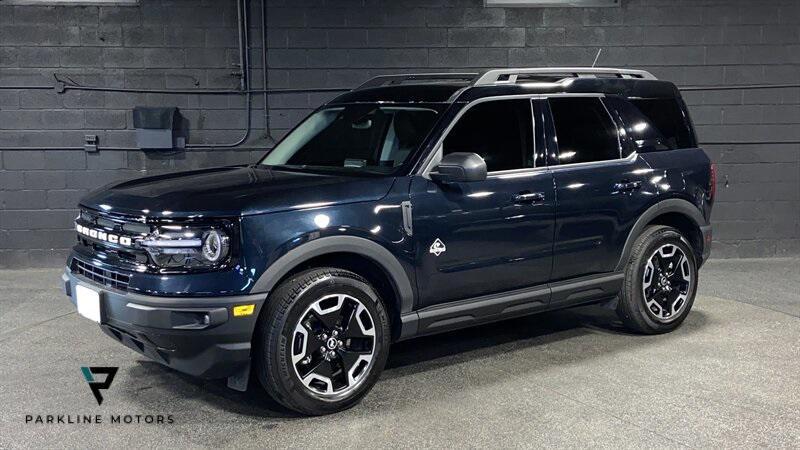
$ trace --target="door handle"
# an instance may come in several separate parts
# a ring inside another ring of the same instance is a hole
[[[624,192],[636,190],[640,188],[642,183],[641,181],[632,181],[624,180],[618,183],[614,184],[615,190]]]
[[[526,204],[542,202],[545,200],[545,194],[541,192],[522,192],[514,195],[514,203],[521,204]]]

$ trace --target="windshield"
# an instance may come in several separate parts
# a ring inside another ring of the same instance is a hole
[[[318,111],[309,117],[263,158],[260,164],[264,165],[316,170],[330,170],[359,173],[391,174],[409,158],[432,128],[437,118],[437,110],[428,107],[408,106],[391,106],[376,104],[353,104],[328,108]]]

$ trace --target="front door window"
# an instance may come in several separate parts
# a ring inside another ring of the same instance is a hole
[[[475,152],[484,159],[490,172],[530,168],[534,167],[532,137],[533,139],[531,103],[528,99],[492,101],[478,104],[467,111],[450,131],[443,144],[443,155],[458,152]]]

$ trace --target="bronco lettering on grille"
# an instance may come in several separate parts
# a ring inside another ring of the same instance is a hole
[[[80,234],[96,240],[117,244],[124,246],[132,246],[133,243],[131,238],[129,237],[112,234],[100,230],[89,228],[79,224],[76,224],[76,231]]]

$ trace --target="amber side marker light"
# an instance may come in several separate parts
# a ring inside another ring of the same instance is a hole
[[[242,305],[234,306],[232,312],[234,317],[239,317],[248,316],[253,314],[255,309],[255,304],[248,304],[246,305]]]

